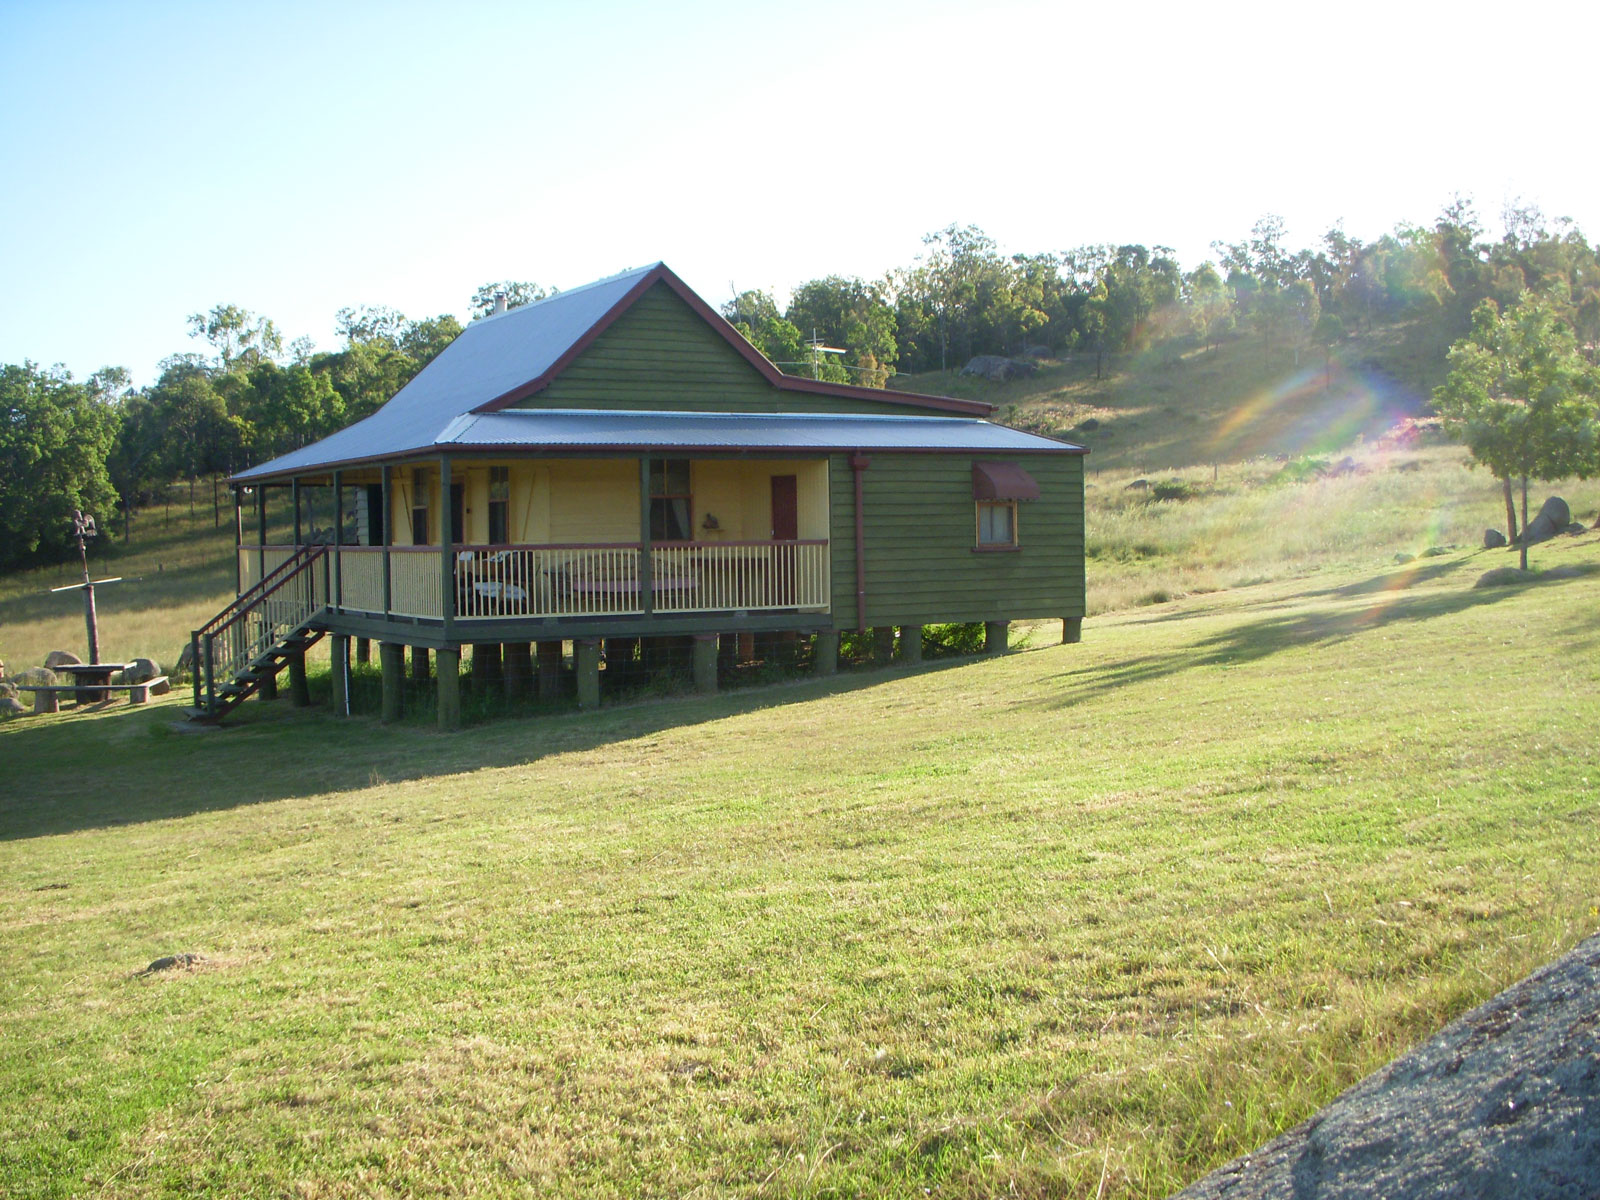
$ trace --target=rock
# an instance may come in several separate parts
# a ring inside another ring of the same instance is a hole
[[[140,976],[144,976],[176,968],[193,966],[205,961],[204,955],[192,952],[180,952],[175,954],[162,957],[153,961],[142,971],[135,973]]]
[[[149,691],[151,695],[168,695],[172,690],[170,679],[154,684]]]
[[[1539,512],[1529,523],[1517,540],[1518,545],[1531,545],[1547,540],[1564,531],[1571,522],[1570,510],[1565,500],[1557,496],[1551,496],[1545,501]]]
[[[24,714],[27,710],[21,702],[12,696],[0,696],[0,719],[7,719],[13,716]]]
[[[0,698],[7,698],[16,699],[18,696],[17,688],[12,684],[7,682],[0,682]]]
[[[1491,528],[1485,530],[1483,538],[1483,547],[1487,549],[1500,548],[1507,545],[1507,540],[1504,534],[1496,529]]]
[[[52,686],[59,684],[59,679],[55,672],[47,668],[32,668],[9,678],[10,682],[18,686],[27,685]]]
[[[962,370],[961,374],[976,376],[995,382],[1001,382],[1033,375],[1037,370],[1036,364],[1032,362],[991,355],[984,355],[972,358]]]
[[[1343,476],[1357,473],[1358,466],[1353,457],[1347,456],[1328,469],[1327,474],[1334,476]]]
[[[1100,426],[1098,419],[1091,417],[1080,423],[1077,428],[1083,431],[1090,432],[1097,430]]]
[[[1124,490],[1148,490],[1151,486],[1149,480],[1144,478],[1139,478],[1134,480],[1125,486]]]
[[[1569,535],[1575,535],[1583,533],[1587,531],[1586,527],[1580,522],[1574,521],[1566,525],[1562,532]]]
[[[70,652],[59,650],[53,650],[48,655],[43,665],[45,668],[53,670],[58,667],[63,666],[77,665],[81,664],[82,660]]]
[[[1416,555],[1405,552],[1399,552],[1394,555],[1393,561],[1398,564],[1404,564],[1409,563],[1415,560]]]
[[[137,658],[123,672],[123,682],[130,684],[143,683],[162,674],[159,664],[150,658]]]
[[[1049,347],[1040,345],[1026,346],[1023,351],[1023,355],[1028,358],[1043,359],[1051,358],[1054,354]]]

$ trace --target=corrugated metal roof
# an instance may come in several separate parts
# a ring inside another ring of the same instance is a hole
[[[1033,447],[1007,444],[1013,432],[977,419],[993,410],[985,403],[821,383],[782,376],[660,262],[604,279],[471,324],[376,413],[313,444],[237,474],[232,479],[245,482],[353,463],[412,456],[442,446],[700,446],[736,449],[862,447],[910,449],[963,448],[1061,449],[1063,444],[1036,438]],[[958,417],[889,417],[888,424],[826,427],[819,422],[866,420],[806,414],[549,413],[561,419],[541,428],[527,423],[540,412],[504,407],[542,387],[620,313],[657,281],[666,283],[781,391],[810,392],[951,411]]]
[[[447,425],[466,412],[542,375],[642,279],[661,264],[652,264],[471,323],[442,352],[374,414],[315,443],[234,476],[243,480],[410,451],[433,445]]]
[[[521,409],[459,417],[440,436],[436,445],[466,448],[521,447],[547,449],[632,448],[730,450],[843,450],[1081,452],[1081,447],[972,418],[907,415],[788,413],[766,414],[661,411]]]

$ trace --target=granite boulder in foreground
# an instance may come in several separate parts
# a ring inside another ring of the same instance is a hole
[[[1439,1034],[1350,1089],[1313,1117],[1257,1151],[1222,1167],[1179,1193],[1173,1200],[1252,1200],[1256,1198],[1409,1200],[1450,1197],[1533,1200],[1600,1197],[1600,935],[1593,935],[1570,952],[1445,1027]]]

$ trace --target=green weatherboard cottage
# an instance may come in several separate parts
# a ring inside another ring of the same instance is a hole
[[[840,631],[872,629],[886,652],[898,627],[902,657],[918,657],[923,624],[986,621],[990,649],[1003,650],[1009,620],[1061,618],[1066,641],[1077,641],[1085,606],[1083,448],[989,423],[990,405],[784,376],[662,264],[654,264],[475,322],[375,414],[311,445],[235,475],[238,599],[194,635],[196,718],[215,721],[252,693],[275,694],[277,673],[287,665],[294,695],[304,701],[304,649],[323,635],[332,636],[335,708],[348,712],[348,653],[380,643],[386,717],[399,716],[406,646],[418,674],[435,655],[440,724],[458,724],[460,650],[473,647],[473,672],[551,696],[562,686],[564,642],[571,644],[580,704],[599,703],[599,668],[657,652],[672,639],[692,649],[698,686],[715,688],[718,653],[747,653],[754,637],[814,637],[818,670],[835,669]],[[294,513],[291,538],[268,544],[269,491]]]

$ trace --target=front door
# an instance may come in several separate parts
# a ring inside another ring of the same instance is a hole
[[[773,541],[793,543],[798,537],[797,475],[771,476],[771,537]],[[773,548],[773,593],[769,602],[785,608],[797,604],[795,589],[797,548],[792,545],[781,545]]]

